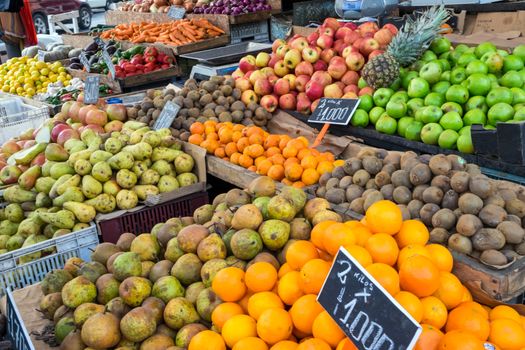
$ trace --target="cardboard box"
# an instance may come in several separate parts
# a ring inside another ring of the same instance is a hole
[[[468,35],[451,34],[446,36],[454,45],[461,44],[465,44],[469,46],[475,46],[483,42],[489,41],[495,44],[497,48],[505,50],[511,50],[518,45],[525,44],[525,39],[520,31],[510,31],[501,33],[493,32],[480,32]]]
[[[495,12],[477,13],[476,20],[473,29],[473,33],[481,32],[500,33],[517,30],[522,31],[525,27],[525,11],[517,11],[513,12]]]

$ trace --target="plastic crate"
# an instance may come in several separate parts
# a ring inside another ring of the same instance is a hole
[[[44,121],[50,117],[48,107],[34,107],[34,109],[29,109],[23,112],[12,115],[4,116],[0,116],[0,143],[3,143],[14,136],[19,135],[31,128],[37,128],[42,125]]]
[[[269,28],[267,19],[262,21],[249,23],[237,24],[231,25],[230,30],[230,43],[234,44],[248,41],[264,43],[265,42],[269,42],[270,38]]]
[[[121,216],[107,220],[98,222],[103,242],[107,242],[116,243],[121,234],[127,232],[138,234],[149,232],[158,223],[164,222],[171,218],[187,216],[192,216],[194,211],[199,207],[208,203],[208,196],[207,192],[198,192],[193,194],[153,206],[144,208],[135,212],[127,213]]]
[[[90,260],[91,252],[99,243],[98,234],[96,226],[94,224],[89,227],[69,234],[38,243],[28,247],[22,248],[0,255],[0,295],[4,295],[7,288],[13,290],[25,287],[41,281],[50,271],[62,268],[67,260],[72,257],[78,257],[86,261]],[[24,256],[49,249],[54,249],[54,252],[39,259],[24,264],[20,264],[19,259]]]
[[[14,349],[21,350],[35,350],[31,340],[28,332],[25,326],[16,304],[15,300],[10,290],[7,290],[6,307],[7,329],[7,337],[11,342]]]

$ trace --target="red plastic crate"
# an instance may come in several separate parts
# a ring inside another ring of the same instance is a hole
[[[209,202],[208,196],[207,192],[198,192],[193,194],[163,203],[134,212],[125,214],[119,217],[108,220],[102,221],[98,223],[102,237],[102,242],[107,242],[116,243],[121,234],[126,232],[130,232],[135,234],[148,233],[157,223],[164,222],[171,218],[187,216],[192,216],[194,211],[199,207]]]

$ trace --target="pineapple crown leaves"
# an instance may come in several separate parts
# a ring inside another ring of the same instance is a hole
[[[393,39],[387,48],[387,53],[394,57],[401,66],[406,67],[418,59],[429,46],[434,39],[438,36],[441,31],[441,26],[447,21],[450,16],[449,11],[442,5],[440,6],[434,6],[421,13],[415,20],[409,17],[406,22]]]

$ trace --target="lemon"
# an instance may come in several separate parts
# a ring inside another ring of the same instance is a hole
[[[17,88],[15,89],[17,90],[15,90],[17,94],[22,94],[24,91],[25,90],[21,87]]]
[[[70,80],[65,80],[64,83],[65,86],[69,86],[70,84]]]
[[[8,85],[4,85],[2,88],[3,93],[4,92],[8,92],[10,88]]]
[[[44,68],[40,69],[41,76],[42,75],[43,75],[47,76],[49,73],[50,72],[48,68]]]
[[[16,93],[16,89],[14,87],[10,87],[12,88],[9,88],[9,93],[13,93],[12,94]]]
[[[66,73],[67,72],[66,68],[62,67],[60,67],[59,69],[58,67],[58,72],[61,73]]]
[[[66,75],[66,76],[68,80],[71,80],[72,78],[73,77],[69,74]]]
[[[36,68],[40,70],[40,69],[47,68],[47,64],[45,62],[39,61],[38,62],[37,61],[35,65],[36,67]]]

